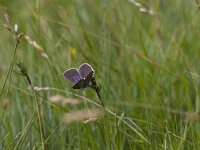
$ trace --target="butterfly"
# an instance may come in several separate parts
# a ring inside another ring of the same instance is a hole
[[[64,72],[64,78],[67,79],[73,83],[74,83],[73,87],[71,88],[76,89],[83,89],[89,86],[94,74],[94,70],[91,65],[87,64],[88,63],[84,63],[80,65],[79,69],[75,68],[71,68],[69,69]]]

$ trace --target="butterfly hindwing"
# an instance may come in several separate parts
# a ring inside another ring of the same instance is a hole
[[[84,80],[84,87],[87,87],[89,84],[93,76],[94,72],[92,71],[91,71]]]
[[[74,84],[72,88],[75,89],[83,89],[84,87],[84,79],[82,79],[79,81],[75,84]]]

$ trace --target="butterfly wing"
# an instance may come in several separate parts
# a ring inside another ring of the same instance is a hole
[[[64,78],[67,79],[73,83],[75,83],[75,84],[79,82],[81,79],[81,77],[77,69],[76,68],[72,68],[67,70],[64,72]]]
[[[94,74],[94,70],[89,64],[85,63],[84,63],[80,65],[79,70],[80,75],[82,79],[86,79],[88,75],[92,72],[93,72],[92,76]]]
[[[92,79],[94,73],[95,72],[91,71],[84,80],[84,87],[87,87]]]
[[[84,79],[82,79],[79,81],[75,84],[74,84],[72,88],[75,89],[83,89],[84,87]]]

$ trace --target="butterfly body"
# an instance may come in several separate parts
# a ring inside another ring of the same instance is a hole
[[[92,77],[94,73],[93,71],[89,73],[86,78],[80,80],[75,84],[74,84],[72,88],[75,89],[80,89],[82,86],[82,89],[88,87],[90,85]]]

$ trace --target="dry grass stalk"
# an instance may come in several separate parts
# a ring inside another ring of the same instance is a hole
[[[5,13],[5,10],[8,8],[2,5],[0,5],[0,13]]]
[[[36,87],[36,85],[33,89],[35,90],[33,91],[46,91],[50,90],[50,87]]]
[[[103,114],[103,112],[97,109],[88,109],[86,110],[82,110],[74,112],[66,113],[63,118],[63,121],[67,123],[76,122],[81,122],[86,123],[97,120],[97,119],[101,119],[100,118]]]
[[[100,119],[101,118],[90,118],[82,122],[86,124],[90,122],[93,122]]]
[[[25,38],[31,46],[33,46],[42,56],[43,57],[47,59],[49,58],[45,51],[44,50],[37,42],[33,40],[27,35],[25,35]]]
[[[197,112],[189,112],[185,113],[185,120],[188,121],[198,121],[200,118],[200,114]]]
[[[76,99],[70,98],[66,98],[60,95],[56,95],[49,98],[49,100],[53,103],[57,103],[63,105],[76,105],[80,104],[80,101]]]
[[[143,13],[147,13],[151,15],[152,16],[154,16],[154,14],[153,10],[148,8],[144,6],[140,3],[135,0],[130,0],[131,4],[132,3],[137,7],[139,11]]]
[[[156,13],[157,12],[152,11],[154,10],[150,8],[143,5],[135,0],[130,0],[130,2],[134,4],[138,9],[140,12],[148,14],[151,16],[156,25],[157,34],[160,40],[162,41],[163,37],[161,30],[160,23],[158,16]],[[161,47],[162,49],[162,45],[160,45]]]
[[[4,110],[7,110],[9,108],[10,104],[10,100],[7,98],[5,98],[2,103],[2,106]]]
[[[17,33],[18,33],[18,25],[16,23],[14,26],[14,32]]]

